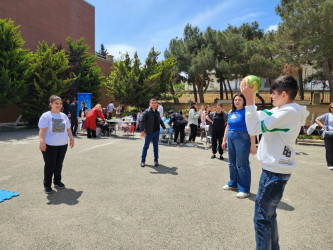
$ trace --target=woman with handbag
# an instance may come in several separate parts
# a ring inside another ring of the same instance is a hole
[[[333,170],[333,102],[329,104],[328,110],[329,112],[317,117],[316,122],[318,125],[322,127],[324,131],[323,133],[325,145],[326,153],[326,157],[327,165],[329,170]]]

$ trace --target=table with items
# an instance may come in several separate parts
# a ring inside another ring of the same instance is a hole
[[[110,137],[113,131],[116,136],[117,129],[121,129],[124,131],[124,135],[130,136],[129,135],[135,136],[134,135],[135,125],[135,121],[133,121],[133,118],[129,117],[119,118],[111,117],[111,119],[105,121],[108,123],[108,124],[109,133]]]

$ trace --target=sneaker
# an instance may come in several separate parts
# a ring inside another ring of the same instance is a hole
[[[143,167],[145,167],[145,162],[141,162],[140,166]]]
[[[333,166],[329,166],[328,168],[329,170],[333,170]]]
[[[216,157],[216,155],[214,153],[211,157],[211,159],[217,158]]]
[[[224,160],[224,158],[221,154],[220,156],[220,160]]]
[[[224,187],[223,185],[223,190],[237,190],[237,188],[228,186],[229,185],[225,185]]]
[[[193,143],[193,146],[197,146],[198,144],[197,143]]]
[[[57,188],[61,189],[66,187],[65,186],[62,182],[57,182],[59,183],[54,183],[54,187]]]
[[[193,144],[192,143],[188,143],[187,146],[189,147],[193,147]]]
[[[176,145],[178,143],[173,141],[169,144],[174,145]]]
[[[53,192],[53,189],[50,187],[45,187],[44,190],[44,192],[48,194]]]
[[[183,146],[185,144],[181,143],[180,142],[180,146]]]
[[[240,192],[237,194],[237,198],[243,199],[249,196],[249,193]]]
[[[160,166],[159,165],[158,161],[154,161],[154,166],[156,167]]]

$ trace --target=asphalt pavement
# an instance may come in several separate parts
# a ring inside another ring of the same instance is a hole
[[[197,139],[200,146],[193,148],[163,144],[159,146],[160,158],[160,168],[153,167],[153,148],[149,149],[145,168],[140,168],[140,157],[144,141],[136,134],[134,138],[117,133],[117,137],[104,137],[92,140],[80,135],[75,141],[75,147],[67,151],[62,174],[66,188],[47,195],[43,190],[43,162],[42,155],[38,148],[38,130],[21,130],[9,132],[0,132],[0,189],[18,192],[19,196],[0,203],[0,249],[255,249],[255,241],[253,221],[255,197],[261,172],[260,165],[255,156],[250,156],[252,176],[251,194],[249,198],[243,200],[236,198],[237,192],[221,190],[229,178],[228,155],[225,151],[225,160],[210,159],[211,150],[204,150],[204,143]],[[277,210],[281,249],[333,249],[333,171],[329,171],[326,166],[324,146],[297,145],[297,166],[287,185],[281,202]]]

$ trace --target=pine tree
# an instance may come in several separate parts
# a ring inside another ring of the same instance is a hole
[[[101,48],[100,51],[96,52],[96,54],[97,56],[102,58],[105,59],[106,59],[106,57],[108,54],[107,48],[106,50],[103,44],[101,44]]]
[[[84,38],[79,39],[74,43],[70,37],[68,37],[67,42],[69,49],[68,55],[71,68],[71,76],[74,80],[74,81],[70,88],[69,93],[70,97],[76,97],[77,93],[92,93],[92,104],[97,104],[100,99],[101,94],[100,89],[103,84],[103,76],[101,70],[97,65],[95,56],[88,52],[89,46],[84,43]]]
[[[123,59],[118,61],[113,65],[114,69],[108,78],[106,86],[108,95],[112,96],[120,102],[126,105],[129,105],[137,107],[146,108],[151,98],[166,99],[170,99],[174,97],[169,95],[170,85],[172,78],[173,69],[175,62],[172,57],[158,63],[158,56],[161,54],[152,48],[143,66],[142,66],[137,54],[136,52],[132,60],[129,56],[127,52]]]
[[[5,19],[0,19],[0,89],[0,105],[2,106],[6,104],[14,103],[18,103],[22,101],[22,98],[28,90],[27,79],[32,75],[33,67],[31,63],[32,57],[32,53],[27,50],[23,49],[24,42],[19,31],[18,32],[19,26],[14,26],[13,21]]]
[[[65,50],[58,50],[54,44],[50,46],[44,41],[39,43],[36,51],[34,54],[33,61],[35,68],[33,76],[31,77],[28,92],[25,96],[24,103],[22,111],[23,117],[31,125],[36,125],[41,114],[49,109],[49,97],[54,94],[63,97],[68,90],[73,80],[68,77],[69,63]]]

